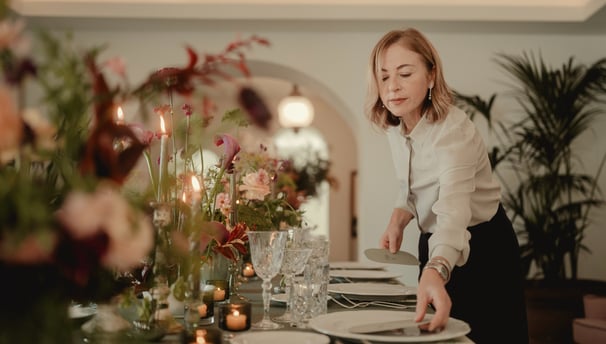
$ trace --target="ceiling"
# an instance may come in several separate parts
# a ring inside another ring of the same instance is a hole
[[[456,21],[584,22],[606,5],[606,0],[12,0],[11,5],[16,11],[28,17],[99,18],[170,19],[276,20],[409,20]]]

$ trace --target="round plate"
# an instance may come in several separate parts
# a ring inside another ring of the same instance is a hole
[[[287,301],[287,296],[285,293],[281,293],[279,294],[273,294],[271,297],[271,301],[279,303],[286,303]]]
[[[379,263],[371,262],[349,261],[344,261],[340,262],[329,262],[330,269],[354,269],[361,270],[380,270],[384,269],[389,265]]]
[[[403,296],[416,295],[416,287],[408,287],[400,284],[378,283],[337,283],[337,284],[328,284],[328,291],[331,293],[366,296]]]
[[[391,279],[403,276],[401,272],[388,271],[380,270],[330,270],[330,277],[342,278],[359,279],[373,279],[377,280],[382,279]]]
[[[309,322],[309,326],[316,331],[332,336],[349,339],[365,340],[373,342],[396,343],[423,342],[431,342],[448,340],[465,336],[470,332],[470,328],[468,324],[458,319],[450,318],[445,329],[437,333],[425,333],[418,335],[399,335],[361,334],[348,332],[350,327],[354,326],[367,324],[378,321],[376,319],[403,320],[407,320],[414,319],[415,312],[382,310],[357,310],[355,311],[343,311],[321,315],[311,319]],[[426,316],[431,319],[431,314]]]
[[[295,331],[262,331],[257,332],[249,332],[235,336],[231,341],[232,344],[255,344],[278,343],[301,344],[327,344],[331,341],[328,336],[321,334],[309,332]]]

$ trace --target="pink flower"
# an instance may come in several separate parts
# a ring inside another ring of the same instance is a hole
[[[225,152],[224,156],[222,158],[222,163],[221,168],[226,169],[231,169],[233,160],[236,154],[240,151],[240,147],[238,143],[235,138],[228,134],[220,134],[215,139],[215,145],[220,146],[224,144]]]
[[[102,65],[108,67],[111,71],[117,75],[122,78],[126,78],[126,68],[124,58],[116,56],[105,61]]]
[[[191,105],[189,104],[183,104],[182,107],[182,109],[184,113],[184,115],[188,117],[192,115],[193,111],[193,109]]]
[[[0,86],[0,164],[12,160],[17,154],[23,133],[23,123],[18,114],[16,105],[12,97],[9,89],[3,86]]]
[[[244,197],[250,200],[264,200],[265,196],[271,193],[270,184],[270,177],[265,169],[259,169],[258,171],[249,173],[245,175],[242,179],[243,185],[239,185],[239,190],[245,192]]]
[[[219,209],[222,214],[226,217],[228,217],[231,211],[231,199],[229,194],[224,192],[218,194],[215,201],[215,207]]]
[[[152,131],[146,129],[140,124],[132,123],[127,125],[132,129],[132,131],[140,142],[148,147],[157,135]]]
[[[107,249],[101,258],[101,262],[106,267],[123,271],[136,267],[149,251],[153,244],[153,230],[150,220],[142,213],[136,212],[120,194],[110,187],[101,186],[94,193],[74,192],[68,195],[62,207],[57,213],[57,217],[72,237],[77,240],[85,240],[104,232],[108,239]]]

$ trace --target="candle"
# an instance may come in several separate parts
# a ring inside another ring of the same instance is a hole
[[[121,106],[118,106],[116,113],[116,124],[119,125],[123,125],[124,123],[124,114],[123,110]]]
[[[255,272],[252,264],[250,263],[246,263],[242,271],[242,275],[246,277],[253,277],[255,274]]]
[[[221,301],[225,300],[225,290],[220,288],[221,287],[217,287],[214,291],[214,298],[213,296],[214,301]]]
[[[252,310],[250,302],[238,302],[236,303],[224,303],[219,305],[219,321],[218,325],[220,329],[228,331],[241,331],[248,330],[251,325],[251,320]]]
[[[245,329],[246,328],[246,324],[247,316],[243,314],[240,314],[237,310],[232,313],[233,314],[228,314],[226,317],[226,328],[229,330],[236,331],[240,331]]]
[[[191,175],[192,195],[192,207],[195,211],[199,206],[199,205],[201,198],[201,185],[198,179],[195,175]]]
[[[237,202],[238,198],[236,180],[236,175],[235,171],[232,171],[229,176],[229,180],[230,190],[229,195],[230,193],[231,206],[229,219],[232,227],[236,226],[237,222]]]
[[[202,303],[197,307],[198,313],[201,319],[207,316],[207,312],[208,308],[206,304]]]
[[[164,119],[162,115],[160,115],[161,133],[160,156],[160,170],[158,184],[158,191],[157,200],[161,202],[165,200],[165,184],[164,186],[166,176],[168,172],[168,135],[165,124]]]
[[[213,344],[222,343],[222,335],[221,330],[209,328],[204,329],[196,329],[196,331],[188,335],[186,343],[195,344],[208,344],[215,343]]]

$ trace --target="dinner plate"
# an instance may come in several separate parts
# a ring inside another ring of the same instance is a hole
[[[322,334],[310,332],[294,331],[261,331],[257,332],[250,332],[237,335],[230,341],[233,344],[255,344],[278,343],[301,344],[328,344],[331,339],[327,336]]]
[[[349,339],[365,340],[373,342],[393,343],[424,342],[432,342],[452,339],[462,337],[470,332],[470,328],[468,324],[458,319],[449,318],[447,325],[442,331],[435,333],[424,333],[417,335],[391,334],[361,334],[349,332],[349,329],[354,326],[372,323],[382,319],[397,320],[409,320],[415,318],[415,312],[384,310],[358,310],[354,311],[343,311],[321,315],[311,319],[309,322],[309,327],[321,333],[332,336]],[[430,319],[432,315],[425,316]]]
[[[340,278],[359,279],[377,279],[375,280],[384,279],[391,279],[403,276],[401,272],[380,270],[330,270],[330,277]]]
[[[350,295],[369,296],[405,296],[416,295],[416,287],[405,286],[400,284],[378,283],[340,283],[336,284],[328,284],[328,292],[333,293]]]
[[[380,270],[384,269],[389,265],[373,262],[349,261],[342,261],[338,262],[329,262],[330,269],[343,269],[364,270]]]

